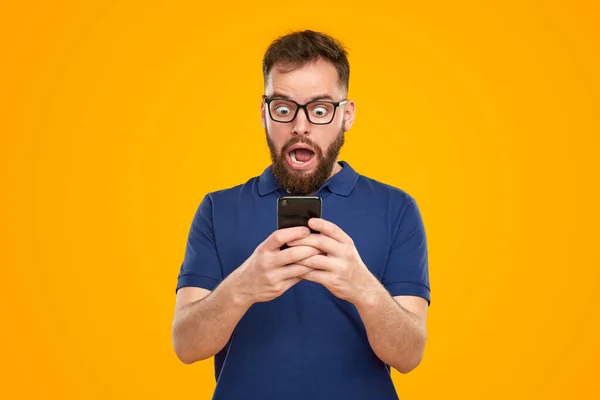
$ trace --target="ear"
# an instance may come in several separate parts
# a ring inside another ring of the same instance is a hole
[[[343,117],[343,127],[344,131],[349,131],[351,128],[354,122],[355,115],[356,109],[356,105],[354,101],[353,100],[349,100],[343,107],[344,112]]]
[[[261,98],[261,108],[260,106],[261,112],[261,120],[263,128],[264,129],[266,129],[266,110],[264,101]]]

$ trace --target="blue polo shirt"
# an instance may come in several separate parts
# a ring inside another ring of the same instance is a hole
[[[216,388],[213,399],[246,400],[354,399],[385,400],[398,398],[390,376],[390,368],[376,356],[369,344],[364,325],[354,304],[337,298],[322,285],[309,281],[301,281],[273,301],[253,304],[239,322],[226,346],[214,357]],[[358,174],[348,163],[341,161],[342,169],[321,186],[316,195],[322,197],[322,217],[336,224],[352,238],[363,261],[372,273],[393,296],[406,295],[420,296],[430,301],[427,246],[423,222],[415,200],[406,192]],[[287,193],[278,184],[269,165],[261,175],[235,187],[207,194],[200,204],[192,222],[176,288],[191,286],[212,290],[251,255],[257,246],[277,228],[277,198]]]

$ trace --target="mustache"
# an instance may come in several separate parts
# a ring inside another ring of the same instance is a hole
[[[281,155],[285,155],[288,151],[290,147],[296,144],[300,143],[308,145],[316,154],[321,154],[322,152],[320,148],[311,140],[307,138],[295,137],[294,137],[285,143],[281,150]]]

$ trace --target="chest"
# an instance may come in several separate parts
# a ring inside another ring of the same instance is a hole
[[[392,240],[391,225],[388,215],[385,209],[367,204],[352,204],[350,199],[338,196],[324,196],[322,205],[323,219],[333,222],[352,238],[355,246],[363,261],[374,275],[381,280],[384,271]],[[254,200],[251,204],[246,204],[233,207],[228,211],[227,223],[220,224],[219,221],[214,221],[217,250],[224,276],[228,275],[245,261],[263,241],[277,229],[277,194]]]

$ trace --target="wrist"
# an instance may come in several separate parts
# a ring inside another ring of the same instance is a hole
[[[369,277],[366,281],[366,284],[358,290],[355,297],[352,302],[358,309],[373,308],[380,304],[385,297],[390,295],[387,291],[375,276],[374,276],[369,272]]]
[[[254,302],[249,295],[244,294],[243,286],[239,280],[238,275],[236,270],[225,279],[220,286],[222,287],[223,294],[227,297],[228,300],[234,307],[246,309],[250,308],[254,303]]]

